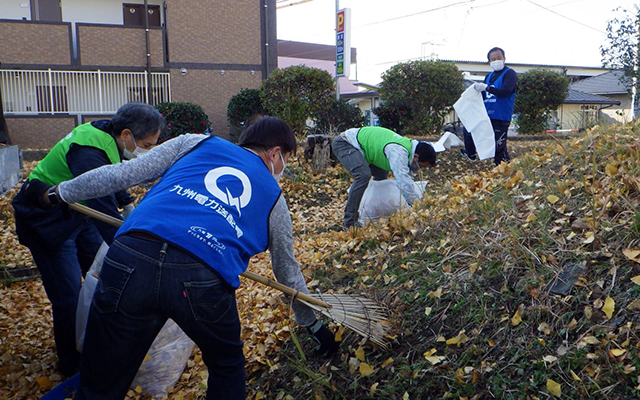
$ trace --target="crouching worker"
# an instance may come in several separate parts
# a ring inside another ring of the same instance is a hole
[[[429,143],[405,138],[390,130],[382,127],[364,127],[351,129],[342,133],[333,140],[332,149],[336,157],[343,167],[353,176],[354,180],[350,189],[344,213],[344,227],[348,228],[357,224],[359,218],[358,211],[364,193],[372,176],[374,180],[382,180],[387,179],[389,172],[393,172],[397,185],[406,201],[410,206],[419,197],[412,179],[411,171],[416,171],[421,167],[434,166],[436,161],[436,152]]]
[[[308,293],[304,278],[294,257],[291,220],[288,208],[277,181],[284,171],[289,155],[296,150],[295,137],[290,127],[279,118],[265,117],[252,124],[240,137],[238,146],[217,137],[188,134],[169,140],[130,162],[100,168],[58,185],[53,191],[58,196],[54,201],[70,203],[95,197],[162,176],[120,228],[106,256],[90,311],[80,369],[80,386],[75,399],[123,399],[152,342],[168,318],[172,318],[198,346],[209,371],[207,399],[245,399],[244,360],[235,292],[240,283],[239,275],[247,269],[249,258],[269,248],[272,258],[272,269],[278,281],[299,291]],[[316,319],[315,312],[295,300],[293,307],[297,324],[308,327],[320,345],[318,351],[333,353],[338,346],[331,331]]]
[[[40,274],[48,297],[52,304],[53,324],[57,355],[59,360],[57,368],[62,375],[69,376],[75,374],[79,368],[80,354],[76,349],[75,331],[77,307],[82,278],[89,268],[103,240],[111,244],[117,230],[113,227],[66,208],[41,209],[40,199],[47,196],[49,187],[101,166],[120,163],[123,158],[128,159],[156,144],[160,131],[164,125],[164,118],[152,106],[139,103],[129,103],[122,106],[111,120],[100,120],[80,125],[56,144],[43,160],[39,162],[12,202],[15,212],[16,228],[20,243],[29,248]],[[132,207],[133,198],[123,191],[114,190],[105,192],[86,202],[88,206],[116,218],[121,218],[117,207]]]

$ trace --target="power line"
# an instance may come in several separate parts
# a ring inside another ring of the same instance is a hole
[[[526,0],[526,1],[547,11],[561,17],[573,22],[600,33],[604,34],[605,32],[576,20],[561,14],[548,8],[534,2],[534,1],[530,0]]]
[[[460,5],[462,5],[474,2],[476,0],[465,0],[467,1],[462,1],[455,3],[435,8],[414,13],[396,17],[374,22],[368,24],[360,25],[356,27],[352,27],[352,29],[368,26],[374,25],[387,22],[422,14],[440,10]]]

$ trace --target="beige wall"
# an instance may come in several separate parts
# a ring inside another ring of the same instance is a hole
[[[89,65],[127,67],[146,67],[146,51],[145,28],[93,25],[78,25],[79,38],[78,42],[80,63],[84,65]],[[164,67],[164,56],[161,29],[150,29],[149,37],[151,60],[151,67]]]
[[[169,34],[169,54],[171,62],[218,63],[249,64],[261,64],[261,39],[260,24],[261,2],[254,0],[206,1],[170,0],[167,3],[167,26]]]
[[[77,120],[73,117],[7,117],[6,122],[9,134],[13,145],[18,145],[22,150],[27,149],[50,149],[56,143],[75,128]]]
[[[186,75],[182,75],[178,70],[171,70],[172,90],[172,101],[177,102],[190,102],[202,106],[209,117],[212,124],[213,134],[220,136],[227,137],[229,130],[226,118],[226,112],[229,100],[233,96],[246,88],[258,88],[261,84],[261,76],[258,71],[253,75],[248,71],[226,71],[223,76],[219,70],[205,70],[189,69]]]
[[[71,64],[70,33],[70,24],[39,23],[24,21],[16,22],[0,21],[0,61],[4,64],[20,64],[57,65],[67,65]]]

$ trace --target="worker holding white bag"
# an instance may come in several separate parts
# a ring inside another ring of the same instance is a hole
[[[487,54],[488,61],[493,71],[486,75],[483,83],[474,83],[473,88],[477,91],[482,93],[485,107],[493,129],[495,144],[495,152],[494,161],[495,165],[511,161],[507,148],[507,135],[514,108],[516,94],[517,74],[513,69],[505,66],[505,51],[498,47],[494,47]],[[475,133],[470,127],[471,133],[467,129],[467,124],[461,115],[460,117],[465,125],[464,134],[465,149],[460,150],[461,154],[470,160],[475,162],[478,158],[484,159],[477,151],[476,147],[478,143],[474,143]],[[454,106],[459,113],[458,107]]]

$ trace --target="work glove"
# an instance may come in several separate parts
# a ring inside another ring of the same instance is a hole
[[[126,205],[125,205],[121,214],[122,214],[123,220],[126,220],[134,209],[135,207],[133,203],[131,203]]]
[[[335,341],[335,336],[321,321],[317,320],[310,326],[307,329],[319,346],[314,352],[316,355],[320,355],[327,354],[325,355],[330,356],[337,351],[339,347],[339,343]]]
[[[479,92],[486,91],[488,85],[484,83],[474,83],[473,87],[474,87],[475,90]]]

